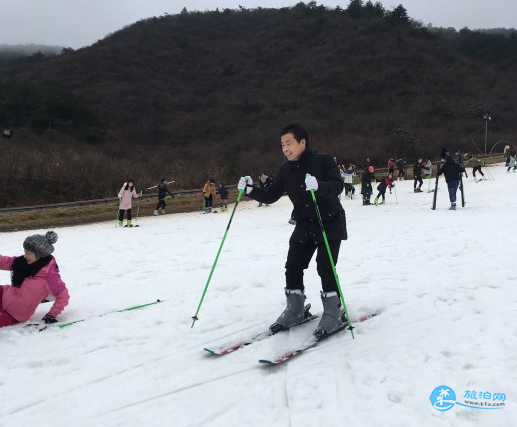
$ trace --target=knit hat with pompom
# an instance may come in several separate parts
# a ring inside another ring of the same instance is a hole
[[[54,252],[53,244],[58,240],[58,235],[53,231],[49,231],[44,235],[33,235],[26,238],[23,244],[24,250],[32,252],[39,258],[48,256]]]

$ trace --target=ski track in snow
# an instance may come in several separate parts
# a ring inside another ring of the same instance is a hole
[[[181,214],[139,219],[140,228],[119,229],[111,222],[59,229],[55,255],[71,295],[70,305],[60,317],[60,321],[86,320],[64,329],[28,330],[18,326],[0,329],[0,427],[51,426],[151,426],[210,427],[245,426],[300,427],[335,424],[366,427],[463,426],[514,427],[517,414],[514,403],[517,395],[517,327],[514,322],[517,311],[514,222],[517,205],[514,194],[517,178],[500,165],[490,168],[495,179],[475,184],[471,178],[464,180],[466,207],[462,208],[459,190],[457,212],[450,212],[445,181],[440,177],[436,211],[431,210],[433,193],[412,193],[412,181],[396,182],[397,196],[387,194],[386,205],[361,207],[361,199],[341,200],[347,213],[349,240],[342,245],[337,268],[351,318],[379,310],[381,315],[356,325],[354,340],[348,331],[338,334],[279,367],[258,365],[258,359],[276,357],[304,342],[317,325],[316,321],[251,345],[227,356],[211,356],[202,349],[227,344],[267,329],[284,308],[284,263],[293,226],[287,223],[292,207],[285,197],[269,208],[258,208],[256,202],[243,200],[238,206],[194,328],[190,326],[232,211],[215,215]],[[444,413],[435,410],[428,399],[432,391],[443,384],[453,389],[459,402],[466,390],[506,393],[505,409],[489,411],[457,406]],[[306,292],[314,314],[320,313],[319,280],[313,260],[305,274]],[[0,252],[5,255],[21,254],[23,239],[34,232],[0,233]],[[102,314],[159,300],[163,303],[133,311]],[[30,321],[37,322],[50,308],[43,303]],[[9,282],[9,272],[1,272],[4,284]]]

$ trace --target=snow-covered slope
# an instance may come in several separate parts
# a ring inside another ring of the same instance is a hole
[[[238,426],[307,427],[333,425],[368,427],[463,426],[516,426],[517,366],[517,276],[515,260],[516,175],[499,165],[490,169],[494,179],[478,183],[465,179],[466,207],[450,212],[445,181],[440,182],[437,211],[431,210],[432,193],[413,194],[412,181],[399,182],[384,206],[362,206],[360,198],[342,201],[347,213],[349,240],[343,243],[338,264],[340,280],[351,318],[379,309],[383,314],[356,326],[354,341],[349,333],[341,333],[286,364],[274,368],[257,364],[258,359],[276,356],[311,334],[314,324],[276,336],[223,357],[212,356],[202,350],[207,345],[216,345],[266,329],[284,308],[284,264],[292,226],[288,224],[291,206],[287,197],[268,208],[243,200],[237,209],[195,326],[190,327],[231,213],[204,215],[194,213],[142,218],[138,228],[118,229],[114,222],[58,229],[55,255],[72,299],[59,321],[88,320],[60,330],[30,331],[19,326],[0,329],[0,426],[126,426]],[[0,254],[21,255],[23,239],[34,232],[0,233]],[[431,393],[441,385],[455,392],[457,404],[445,413],[434,409],[430,399]],[[313,261],[305,276],[306,292],[315,312],[321,311],[319,280]],[[490,410],[463,407],[465,400],[502,403],[503,393],[505,406]],[[147,308],[97,317],[104,313],[159,299],[165,302]],[[43,303],[32,320],[38,321],[49,307]],[[10,283],[9,272],[0,272],[1,283]]]

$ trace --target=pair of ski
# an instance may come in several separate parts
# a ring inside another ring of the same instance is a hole
[[[309,312],[310,304],[305,307],[305,315],[303,320],[289,328],[283,329],[277,332],[272,332],[271,330],[265,331],[254,336],[248,340],[243,340],[239,341],[234,344],[217,348],[217,349],[205,347],[204,350],[214,355],[225,355],[243,348],[247,346],[268,338],[279,333],[286,332],[293,328],[309,322],[319,317],[317,315],[313,315]],[[347,330],[353,329],[353,325],[349,327],[348,323],[344,322],[340,327],[331,333],[321,337],[313,336],[305,343],[292,350],[286,352],[282,355],[278,357],[270,359],[260,359],[259,363],[271,365],[275,365],[283,363],[308,350],[317,346],[322,341],[346,329]],[[363,316],[352,322],[353,323],[366,321],[380,314],[378,311],[373,313]]]

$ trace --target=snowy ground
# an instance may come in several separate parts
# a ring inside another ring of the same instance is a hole
[[[411,181],[400,182],[383,207],[362,207],[360,198],[342,201],[347,212],[349,240],[342,245],[338,271],[351,318],[379,309],[383,314],[356,326],[354,341],[349,333],[339,334],[290,362],[276,367],[258,365],[257,360],[276,356],[312,333],[313,324],[266,340],[224,357],[212,356],[202,350],[205,346],[221,344],[266,328],[284,308],[284,262],[292,226],[287,223],[292,208],[287,197],[268,208],[258,208],[255,201],[240,202],[200,312],[198,323],[191,329],[191,317],[195,313],[231,213],[204,215],[193,213],[141,218],[139,228],[118,229],[113,222],[59,229],[55,255],[71,294],[71,302],[59,321],[87,320],[67,328],[38,332],[16,327],[0,329],[0,426],[125,426],[240,426],[305,427],[332,425],[369,427],[462,426],[517,426],[517,287],[515,255],[516,176],[500,165],[489,169],[495,179],[475,184],[471,177],[465,181],[466,207],[450,212],[445,182],[441,181],[436,212],[431,210],[432,193],[413,194]],[[463,402],[466,392],[505,393],[505,408],[488,410],[457,406],[444,413],[434,409],[430,401],[431,392],[441,385],[454,390],[457,402]],[[26,232],[0,233],[0,253],[7,255],[21,254]],[[306,275],[306,292],[315,312],[321,311],[318,276],[312,263]],[[104,313],[159,299],[165,302],[143,309],[97,317]],[[31,320],[38,321],[49,308],[43,303]],[[0,272],[1,283],[10,283],[9,272]]]

